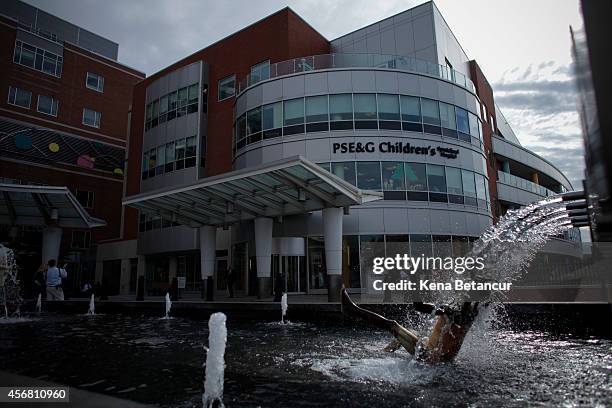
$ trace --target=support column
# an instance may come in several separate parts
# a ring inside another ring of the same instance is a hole
[[[176,256],[170,256],[169,259],[169,281],[172,282],[173,278],[177,277],[178,261],[178,257]]]
[[[324,243],[325,249],[327,271],[328,291],[328,302],[336,302],[340,301],[340,291],[342,283],[342,234],[343,208],[326,208],[322,210],[323,220]]]
[[[509,161],[503,161],[501,162],[502,166],[502,170],[505,174],[506,173],[510,174],[510,165]]]
[[[533,172],[531,175],[531,181],[536,184],[539,185],[539,176],[537,172]]]
[[[216,227],[207,225],[199,228],[200,249],[201,265],[202,293],[202,298],[208,301],[212,301],[214,292],[213,279],[215,265],[216,251]]]
[[[62,230],[60,227],[52,226],[48,226],[43,229],[42,234],[42,262],[46,264],[50,259],[54,259],[59,262],[58,258],[59,254],[62,234]]]
[[[254,220],[255,238],[256,261],[257,267],[258,289],[258,297],[259,299],[271,296],[271,260],[272,238],[273,220],[270,218],[261,217]]]
[[[145,285],[146,263],[146,255],[138,255],[137,272],[137,283],[136,294],[137,292],[136,299],[138,301],[144,301]]]

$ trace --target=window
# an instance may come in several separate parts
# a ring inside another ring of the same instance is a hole
[[[159,121],[159,100],[155,100],[152,104],[152,127],[154,127],[158,125]]]
[[[355,162],[335,162],[331,163],[331,172],[335,175],[352,184],[356,186],[356,179]]]
[[[440,126],[440,114],[439,110],[438,101],[423,98],[421,99],[423,119],[423,123],[438,126]]]
[[[470,130],[469,125],[468,116],[468,112],[465,110],[457,107],[455,110],[456,114],[456,117],[457,129],[460,133],[460,139],[461,137],[461,133],[468,135]]]
[[[168,94],[168,114],[167,119],[168,121],[172,120],[176,118],[177,106],[177,95],[178,95],[177,91],[175,91]]]
[[[381,185],[381,179],[380,162],[357,161],[357,187],[362,189],[371,190],[382,190]]]
[[[86,87],[93,90],[100,92],[103,92],[104,88],[104,78],[100,75],[88,72],[87,71],[86,80]]]
[[[422,132],[423,130],[421,123],[421,110],[419,98],[415,97],[400,95],[400,101],[402,124],[402,130],[409,131]]]
[[[478,117],[472,113],[468,113],[469,121],[470,135],[476,139],[480,139],[479,130],[479,124]]]
[[[380,129],[401,130],[399,99],[398,95],[380,94],[377,95],[379,127]]]
[[[149,178],[154,177],[156,172],[157,158],[157,150],[158,149],[154,148],[149,151],[149,166],[148,164],[149,171],[149,175],[148,173]]]
[[[71,248],[78,249],[86,249],[90,247],[91,239],[91,235],[90,231],[72,231]]]
[[[487,208],[486,187],[485,188],[486,180],[484,176],[476,173],[475,175],[476,189],[476,194],[478,202],[478,206],[483,208]]]
[[[63,62],[63,57],[26,43],[20,41],[16,41],[15,49],[13,59],[15,63],[58,77],[61,77]]]
[[[329,116],[328,103],[328,95],[321,96],[307,97],[306,100],[306,132],[316,132],[329,130],[328,125]]]
[[[156,167],[155,171],[156,175],[160,175],[164,173],[165,165],[165,145],[162,145],[157,147],[157,154]]]
[[[186,138],[185,145],[186,145],[185,152],[185,168],[194,167],[196,163],[196,152],[197,148],[196,143],[196,136],[193,136]]]
[[[476,196],[476,188],[474,176],[474,173],[466,170],[462,170],[462,179],[464,199],[466,205],[475,206],[477,205]]]
[[[165,173],[170,172],[174,170],[175,164],[175,142],[170,142],[165,144]]]
[[[83,111],[83,119],[82,123],[85,125],[93,127],[98,128],[100,127],[101,113],[90,109],[88,108],[84,108]]]
[[[159,124],[163,123],[167,121],[168,103],[168,97],[169,96],[165,95],[160,98],[159,103]]]
[[[80,204],[85,208],[91,209],[94,205],[94,191],[76,190],[76,197]]]
[[[144,180],[148,178],[149,158],[149,151],[145,151],[147,152],[143,152],[142,169],[142,179]]]
[[[376,94],[354,94],[353,99],[354,106],[355,128],[358,129],[376,129],[378,126],[376,121],[377,115]]]
[[[297,99],[289,100],[284,102],[283,114],[284,116],[284,129],[283,131],[284,135],[289,135],[299,133],[304,133],[304,98],[299,98]]]
[[[175,150],[176,166],[176,170],[180,170],[184,168],[185,166],[184,160],[185,158],[185,150],[186,146],[185,143],[185,139],[180,139],[175,142]]]
[[[400,162],[383,162],[381,163],[383,190],[385,191],[384,195],[384,199],[391,200],[406,200],[405,187],[405,182],[404,163]]]
[[[440,102],[440,114],[442,130],[442,135],[452,137],[457,137],[456,126],[456,120],[454,107],[455,106]]]
[[[193,84],[188,87],[188,100],[187,113],[194,113],[198,111],[199,84]]]
[[[38,98],[37,111],[48,115],[57,116],[58,110],[58,100],[49,96],[43,95],[39,95]]]
[[[263,126],[263,138],[265,139],[277,137],[281,136],[283,119],[282,116],[282,105],[281,101],[276,103],[270,104],[263,106],[262,124]]]
[[[436,165],[431,165],[429,164],[426,166],[427,170],[427,177],[430,194],[430,201],[435,202],[447,202],[446,187],[445,169],[444,166]]]
[[[246,114],[243,114],[237,119],[236,124],[236,141],[237,147],[238,149],[244,147],[246,144],[247,127],[246,126]]]
[[[9,89],[8,103],[17,106],[30,109],[31,101],[32,92],[19,88],[10,86]]]
[[[258,135],[261,140],[262,123],[261,108],[257,108],[252,110],[248,111],[247,116],[247,135]],[[249,138],[249,143],[251,143],[253,139]]]
[[[463,188],[461,176],[461,170],[457,168],[446,167],[446,178],[447,190],[449,194],[449,202],[459,204],[463,204]]]
[[[338,94],[329,96],[330,121],[330,130],[336,130],[353,129],[353,109],[352,94]]]
[[[230,76],[223,79],[219,80],[218,85],[218,100],[221,101],[229,98],[235,95],[235,75]]]
[[[178,90],[177,103],[177,117],[185,116],[187,114],[188,96],[188,87],[185,87]]]
[[[252,67],[250,71],[250,80],[249,84],[254,84],[263,80],[269,79],[270,75],[270,60],[263,62]]]
[[[418,191],[428,191],[427,185],[426,165],[423,163],[406,163],[405,167],[407,190]]]

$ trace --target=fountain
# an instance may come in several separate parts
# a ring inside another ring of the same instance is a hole
[[[35,311],[38,314],[40,314],[42,310],[42,294],[39,293],[36,304]]]
[[[282,314],[281,319],[281,323],[285,324],[285,318],[288,308],[287,293],[285,293],[282,295],[281,302],[281,310]]]
[[[171,301],[169,293],[166,293],[165,298],[165,315],[164,319],[170,319],[170,313],[172,305],[172,301]]]
[[[95,315],[95,294],[92,294],[90,298],[89,307],[87,314],[92,316]]]
[[[227,338],[226,317],[224,313],[218,312],[211,315],[209,322],[209,345],[207,352],[205,371],[204,392],[202,398],[203,406],[207,408],[220,407],[224,407],[223,400],[224,377],[225,363],[224,357]]]
[[[4,307],[4,316],[7,320],[11,314],[19,318],[20,312],[20,307],[22,300],[20,293],[20,283],[18,277],[18,270],[13,251],[11,249],[0,244],[0,294],[2,303]],[[15,307],[14,311],[10,314],[9,307]]]

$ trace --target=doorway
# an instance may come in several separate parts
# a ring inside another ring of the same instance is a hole
[[[282,291],[289,293],[305,293],[307,286],[306,265],[305,256],[301,256],[291,255],[287,256],[279,255],[272,255],[272,268],[273,285],[277,285],[279,274],[283,274],[281,276],[283,286]]]

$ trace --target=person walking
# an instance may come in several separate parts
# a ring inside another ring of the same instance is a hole
[[[62,279],[67,278],[67,273],[65,269],[65,264],[63,269],[56,266],[56,259],[52,259],[48,261],[48,265],[46,282],[46,286],[47,300],[64,300],[64,295],[62,287]]]
[[[226,277],[227,287],[229,294],[229,298],[234,298],[234,293],[235,275],[234,271],[232,267],[229,267],[227,270]]]
[[[33,279],[33,299],[37,299],[40,294],[43,299],[46,295],[46,278],[47,264],[42,263],[38,269],[35,273]]]

